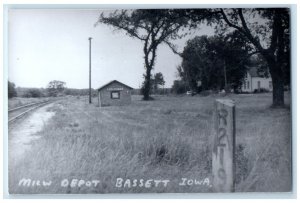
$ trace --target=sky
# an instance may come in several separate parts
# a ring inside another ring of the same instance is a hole
[[[45,88],[51,80],[58,80],[66,82],[67,88],[88,88],[89,71],[89,43],[88,38],[92,36],[92,88],[97,88],[109,81],[114,80],[118,80],[134,88],[139,88],[143,81],[143,74],[145,73],[142,48],[143,44],[140,40],[131,38],[122,31],[114,31],[114,29],[104,24],[99,24],[94,26],[102,10],[48,9],[10,9],[8,16],[8,53],[9,57],[8,66],[8,77],[9,81],[14,82],[17,87],[30,87]],[[157,53],[157,58],[153,73],[161,72],[166,82],[165,87],[171,87],[176,77],[176,68],[181,62],[181,58],[173,53],[170,48],[165,45],[159,45]],[[176,41],[176,44],[182,52],[187,40],[199,35],[213,35],[213,29],[204,25],[201,29],[195,31],[190,35],[183,39]]]

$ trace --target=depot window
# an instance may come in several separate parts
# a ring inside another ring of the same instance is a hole
[[[112,91],[111,94],[111,99],[120,99],[120,91]]]

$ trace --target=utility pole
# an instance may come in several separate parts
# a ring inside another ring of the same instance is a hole
[[[91,96],[91,42],[92,38],[91,37],[87,38],[89,39],[89,101],[90,105],[92,103]]]

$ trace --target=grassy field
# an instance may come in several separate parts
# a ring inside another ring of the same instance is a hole
[[[212,114],[214,101],[218,96],[196,97],[182,96],[166,96],[156,97],[154,101],[142,101],[135,95],[130,106],[97,108],[95,99],[93,105],[88,105],[87,98],[67,98],[63,101],[59,101],[47,111],[55,111],[55,115],[39,134],[43,137],[32,144],[32,150],[28,152],[17,166],[11,166],[9,170],[10,192],[15,193],[122,193],[135,192],[139,193],[158,192],[212,192],[210,184],[179,185],[183,178],[191,179],[190,183],[197,181],[211,181]],[[236,191],[260,192],[291,191],[291,124],[289,105],[289,96],[286,96],[287,108],[277,109],[270,108],[272,94],[257,94],[255,95],[232,95],[226,96],[236,101],[237,181]],[[171,180],[166,187],[159,183],[156,188],[154,183],[149,187],[134,187],[133,179],[154,180]],[[52,185],[43,187],[39,186],[18,187],[18,182],[23,178],[30,178],[31,180],[52,181]],[[70,183],[72,179],[93,180],[100,180],[99,184],[89,187],[82,182],[82,186],[68,184],[60,186],[65,178]],[[116,178],[131,179],[129,183],[116,188]]]
[[[39,102],[48,100],[48,98],[43,98],[45,97],[39,98],[28,98],[18,97],[14,97],[8,100],[8,109],[12,109],[17,107],[22,106],[27,104]]]

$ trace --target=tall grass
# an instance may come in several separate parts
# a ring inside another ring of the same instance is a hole
[[[94,105],[88,105],[84,99],[69,98],[64,101],[57,102],[49,111],[55,111],[56,115],[52,119],[39,134],[42,138],[32,143],[32,150],[28,152],[17,166],[11,166],[9,180],[10,192],[17,193],[83,193],[134,192],[211,192],[211,188],[206,186],[179,186],[180,178],[201,179],[207,177],[211,179],[211,148],[212,126],[212,113],[214,96],[207,97],[159,97],[152,101],[146,102],[135,98],[130,106],[98,108]],[[288,109],[269,109],[270,95],[265,94],[253,97],[231,96],[237,103],[237,132],[238,158],[237,164],[238,178],[237,191],[285,191],[290,189],[291,178],[289,165],[291,160],[290,153],[290,122]],[[138,187],[124,188],[115,188],[115,182],[118,177],[125,179],[167,179],[172,180],[167,187],[160,187],[142,188]],[[59,186],[60,180],[65,178],[96,179],[101,181],[97,187],[63,188]],[[43,180],[52,180],[58,184],[48,188],[38,187],[17,187],[18,181],[22,178],[27,178]]]
[[[18,97],[14,97],[10,99],[8,99],[8,109],[10,109],[17,108],[17,107],[32,103],[41,102],[41,101],[45,101],[49,98],[28,98]]]

